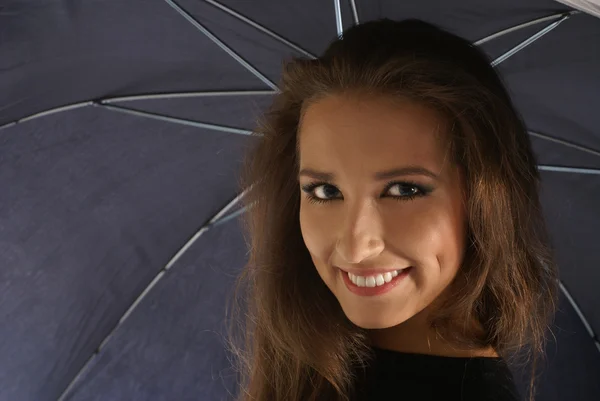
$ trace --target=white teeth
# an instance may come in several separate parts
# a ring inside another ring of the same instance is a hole
[[[379,274],[372,276],[358,276],[351,273],[347,273],[351,281],[356,285],[360,287],[374,287],[384,285],[385,283],[389,283],[392,279],[398,275],[398,271],[391,272],[387,272],[383,274]]]

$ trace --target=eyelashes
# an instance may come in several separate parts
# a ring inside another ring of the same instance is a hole
[[[387,193],[391,188],[399,187],[401,192],[405,191],[409,193],[405,195],[392,195],[388,197],[398,201],[407,201],[414,200],[417,198],[425,196],[432,192],[433,188],[421,185],[408,181],[392,181],[387,184],[384,192]],[[335,186],[325,182],[317,182],[308,184],[302,186],[302,191],[306,193],[309,202],[320,204],[331,202],[335,200],[339,200],[342,198],[323,198],[315,195],[315,189],[321,187],[328,188],[333,188],[335,192],[339,192]]]

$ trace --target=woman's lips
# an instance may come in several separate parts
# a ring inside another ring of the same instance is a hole
[[[401,282],[409,275],[413,268],[412,266],[399,272],[397,276],[392,278],[392,280],[380,286],[370,287],[360,287],[353,283],[350,279],[347,272],[343,270],[339,269],[339,271],[347,288],[352,292],[357,295],[364,296],[374,296],[381,295],[390,291],[397,285]]]

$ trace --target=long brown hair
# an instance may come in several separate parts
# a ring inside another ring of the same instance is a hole
[[[465,175],[468,223],[468,239],[464,262],[436,310],[432,325],[444,339],[473,349],[492,346],[501,357],[512,361],[524,356],[523,366],[533,360],[529,397],[533,400],[536,366],[544,352],[545,335],[555,311],[557,292],[557,274],[539,200],[540,179],[528,134],[500,78],[485,55],[468,41],[419,20],[394,21],[385,18],[352,27],[330,45],[321,57],[313,60],[294,58],[285,63],[279,93],[258,124],[240,176],[240,190],[249,190],[243,200],[247,210],[242,219],[249,252],[249,260],[237,281],[229,344],[241,377],[239,400],[349,400],[355,384],[354,367],[364,365],[372,357],[366,330],[356,327],[345,316],[335,298],[318,275],[302,238],[299,222],[300,191],[298,181],[297,134],[299,122],[306,107],[322,97],[349,92],[380,95],[411,100],[435,109],[448,120],[451,155]],[[482,331],[470,331],[464,323],[473,319],[481,323]]]

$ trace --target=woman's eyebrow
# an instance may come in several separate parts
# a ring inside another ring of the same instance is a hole
[[[375,173],[373,176],[373,180],[387,180],[394,177],[410,175],[422,175],[427,176],[435,180],[439,180],[439,176],[431,171],[421,166],[413,165],[411,166],[400,167]],[[335,180],[335,174],[327,172],[324,172],[309,168],[304,168],[299,172],[298,177],[304,176],[325,181],[331,181]]]

